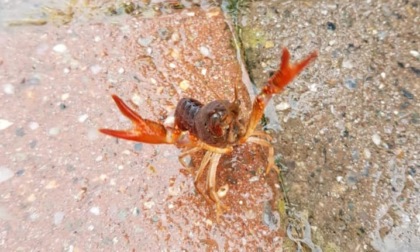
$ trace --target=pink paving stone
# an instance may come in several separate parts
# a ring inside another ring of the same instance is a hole
[[[139,150],[134,148],[134,142],[118,140],[97,133],[98,127],[127,128],[131,126],[120,114],[109,96],[115,92],[146,118],[163,122],[181,97],[188,96],[207,102],[217,99],[233,99],[234,83],[240,83],[240,94],[244,111],[249,111],[250,98],[242,83],[242,74],[231,41],[231,35],[221,11],[217,8],[208,10],[193,9],[153,19],[122,17],[107,23],[75,23],[59,27],[48,25],[39,27],[25,26],[0,30],[0,84],[13,84],[13,93],[0,92],[1,116],[15,123],[0,133],[0,166],[7,166],[15,175],[0,184],[0,243],[5,251],[42,251],[48,250],[99,251],[156,251],[165,249],[194,251],[207,249],[235,250],[262,248],[266,251],[281,247],[283,234],[278,229],[263,225],[264,201],[276,205],[275,174],[250,182],[266,165],[265,152],[255,146],[242,146],[222,159],[219,167],[218,186],[229,184],[229,191],[223,200],[231,209],[216,223],[214,208],[195,192],[192,175],[185,170],[178,161],[179,150],[174,146],[144,144]],[[159,29],[167,29],[169,36],[164,38],[159,36]],[[139,38],[154,37],[149,43],[139,43]],[[202,155],[193,156],[193,163],[198,166]],[[190,85],[181,87],[183,81]]]

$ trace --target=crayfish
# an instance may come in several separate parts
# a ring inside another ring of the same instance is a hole
[[[122,130],[100,129],[102,133],[119,138],[153,144],[174,144],[185,149],[178,157],[182,165],[187,166],[184,161],[184,157],[200,150],[206,151],[196,174],[194,182],[196,190],[208,200],[216,205],[216,213],[218,217],[227,207],[221,202],[216,189],[216,173],[218,164],[222,155],[231,152],[235,146],[248,142],[258,144],[269,149],[268,164],[265,173],[269,173],[272,168],[279,172],[274,163],[274,150],[270,142],[270,136],[261,131],[254,131],[263,115],[265,107],[274,94],[278,94],[311,62],[317,57],[317,53],[313,52],[303,60],[295,64],[290,64],[290,53],[285,47],[282,51],[280,67],[269,79],[253,103],[252,110],[247,120],[241,117],[240,104],[235,84],[235,98],[233,102],[226,100],[215,100],[205,105],[193,98],[183,98],[178,102],[175,112],[174,126],[165,126],[160,123],[143,118],[129,107],[116,95],[111,95],[122,114],[131,120],[133,124],[133,128],[129,130]],[[207,167],[206,193],[198,189],[198,182]]]

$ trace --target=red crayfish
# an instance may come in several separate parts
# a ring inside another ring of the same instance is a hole
[[[215,204],[218,217],[226,207],[221,202],[216,189],[216,171],[221,156],[232,151],[234,146],[248,142],[258,144],[268,148],[269,152],[266,175],[272,168],[279,172],[274,163],[274,149],[268,140],[272,139],[262,131],[254,131],[264,112],[265,107],[274,94],[278,94],[311,62],[317,57],[317,53],[313,52],[298,64],[289,64],[290,54],[288,50],[283,48],[280,67],[267,82],[253,103],[252,110],[247,120],[241,117],[240,104],[235,84],[235,100],[231,102],[227,100],[215,100],[205,105],[193,98],[183,98],[178,102],[175,112],[175,123],[171,128],[160,123],[143,118],[129,107],[116,95],[111,95],[122,114],[131,120],[134,127],[129,130],[122,130],[100,129],[102,133],[119,138],[153,144],[174,144],[185,149],[179,156],[180,162],[186,167],[182,157],[203,149],[206,151],[195,177],[194,184],[198,192]],[[207,167],[206,194],[200,190],[197,185],[200,178]]]

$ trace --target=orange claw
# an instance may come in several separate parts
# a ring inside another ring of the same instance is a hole
[[[281,92],[302,70],[317,57],[317,51],[313,52],[303,60],[295,64],[290,64],[290,54],[287,48],[283,48],[282,53],[280,67],[268,81],[266,85],[262,89],[255,99],[248,123],[245,135],[244,135],[240,141],[244,142],[251,136],[260,120],[269,101],[273,95]]]
[[[290,54],[287,48],[283,48],[282,51],[281,61],[280,65],[280,69],[268,80],[268,84],[264,87],[263,92],[266,94],[275,94],[281,92],[285,86],[291,82],[303,69],[317,57],[317,51],[313,52],[302,61],[295,64],[290,64]]]
[[[144,119],[124,103],[121,98],[116,95],[112,95],[112,97],[122,114],[132,121],[134,127],[129,130],[119,130],[103,129],[99,129],[99,131],[105,134],[119,138],[141,142],[145,143],[158,144],[171,144],[175,142],[180,133],[176,130],[172,131],[169,131],[161,124],[150,120]]]

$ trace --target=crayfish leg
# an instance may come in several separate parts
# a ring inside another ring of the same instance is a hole
[[[182,152],[178,157],[179,162],[181,163],[183,167],[189,170],[191,170],[190,164],[189,166],[185,161],[184,158],[185,157],[202,149],[198,147],[194,147],[192,148],[191,148],[187,150]]]
[[[208,151],[207,151],[204,156],[202,160],[199,168],[195,176],[194,183],[195,188],[197,192],[198,192],[205,198],[208,203],[213,203],[210,199],[209,201],[209,196],[204,193],[198,186],[199,180],[203,174],[204,171],[208,165],[212,157],[212,152]]]
[[[207,176],[207,185],[206,183],[207,191],[208,195],[213,202],[215,203],[216,207],[216,217],[218,222],[219,220],[220,215],[222,215],[224,211],[228,209],[228,207],[222,203],[217,193],[216,188],[216,177],[217,167],[219,163],[220,157],[221,159],[221,154],[215,153],[214,152],[210,161],[210,167]]]
[[[275,170],[278,175],[280,172],[279,168],[275,165],[274,158],[274,149],[270,142],[264,139],[257,137],[250,137],[246,140],[249,142],[257,144],[268,148],[268,163],[265,171],[265,175],[268,175],[272,168],[273,169]]]

